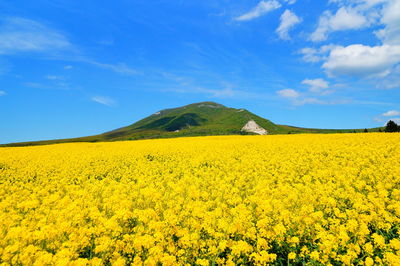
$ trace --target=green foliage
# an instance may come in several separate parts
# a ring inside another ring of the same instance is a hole
[[[385,129],[386,132],[399,132],[400,130],[400,126],[395,123],[395,122],[391,120],[387,122]]]
[[[152,129],[161,127],[168,123],[176,117],[164,117],[159,119],[158,119],[143,126],[139,127],[141,129]]]
[[[201,124],[202,123],[206,121],[206,119],[201,118],[198,114],[194,113],[186,113],[176,118],[169,123],[164,127],[167,131],[172,131],[181,130],[188,127],[195,126],[200,126]]]

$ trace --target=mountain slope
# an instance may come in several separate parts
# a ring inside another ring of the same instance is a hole
[[[241,131],[242,127],[250,120],[254,120],[258,124],[272,134],[282,132],[281,128],[270,121],[260,117],[246,110],[242,109],[229,108],[213,102],[203,102],[185,106],[178,108],[162,110],[150,116],[131,125],[112,131],[102,134],[101,137],[108,140],[125,139],[134,139],[146,137],[160,137],[210,135],[243,134]]]
[[[268,120],[254,114],[244,109],[240,109],[230,108],[214,102],[202,102],[188,105],[182,107],[162,110],[151,115],[131,125],[97,135],[77,138],[52,140],[6,144],[0,146],[17,146],[36,145],[71,142],[90,142],[107,141],[128,140],[192,136],[219,135],[252,134],[241,130],[249,121],[253,121],[260,127],[268,132],[268,134],[313,133],[334,133],[355,132],[352,130],[309,129],[275,124]],[[369,131],[379,131],[378,127]],[[363,130],[356,130],[360,132]]]

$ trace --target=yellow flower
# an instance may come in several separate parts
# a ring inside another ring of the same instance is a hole
[[[374,233],[373,235],[372,233],[372,237],[374,241],[374,242],[378,247],[383,248],[385,247],[385,241],[384,237],[376,233]]]
[[[387,264],[388,265],[400,265],[400,255],[396,255],[396,254],[390,252],[386,252],[384,255],[384,260]]]
[[[253,253],[252,255],[257,263],[262,264],[270,263],[275,261],[278,255],[269,253],[268,252],[263,250],[264,251],[262,251],[258,253]]]
[[[241,240],[237,242],[231,247],[232,251],[232,254],[236,256],[240,256],[242,254],[247,254],[251,252],[253,247],[246,242]]]
[[[374,260],[372,258],[368,257],[365,259],[364,265],[365,263],[365,266],[370,266],[374,265]]]
[[[297,244],[300,242],[299,238],[294,236],[295,237],[290,238],[290,243]]]
[[[400,250],[400,240],[398,239],[391,239],[389,243],[391,248],[395,250]]]
[[[363,248],[367,253],[372,254],[374,250],[373,247],[373,245],[369,242],[365,243],[365,244]]]
[[[175,256],[169,255],[165,255],[160,259],[162,260],[160,260],[163,265],[174,265],[176,263],[176,259]],[[203,265],[203,264],[198,263],[198,264]]]
[[[288,259],[291,260],[295,259],[296,257],[296,253],[292,252],[291,251],[288,255]]]
[[[310,258],[313,260],[319,260],[319,252],[317,251],[312,251],[310,254]]]

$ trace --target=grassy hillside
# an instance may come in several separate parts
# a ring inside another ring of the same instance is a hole
[[[308,133],[335,133],[362,132],[364,129],[352,130],[312,129],[275,124],[244,109],[240,109],[230,108],[214,102],[202,102],[175,108],[162,110],[151,115],[133,124],[112,131],[97,135],[77,138],[30,142],[16,143],[7,144],[1,146],[15,146],[38,145],[69,142],[92,142],[107,141],[130,140],[158,138],[165,138],[189,136],[220,135],[251,134],[242,132],[241,129],[249,120],[253,120],[259,125],[268,131],[268,134],[285,134]],[[375,129],[369,129],[370,132],[379,131],[379,127]]]
[[[305,128],[292,126],[284,125],[279,125],[279,127],[284,128],[286,132],[286,133],[290,134],[303,133],[360,133],[364,132],[365,129],[325,129]],[[377,127],[375,128],[368,128],[367,131],[370,132],[382,132],[384,131],[384,127]]]

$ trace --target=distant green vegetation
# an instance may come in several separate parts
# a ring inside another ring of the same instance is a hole
[[[393,121],[391,120],[386,124],[385,131],[386,132],[400,132],[400,126]]]
[[[347,129],[343,130],[333,129],[316,129],[296,127],[284,125],[277,125],[244,109],[229,108],[214,102],[201,102],[177,108],[162,110],[135,123],[112,131],[97,135],[77,138],[30,142],[16,143],[6,144],[1,146],[17,146],[38,145],[71,142],[92,142],[109,141],[130,140],[195,136],[253,134],[240,131],[249,120],[254,120],[257,124],[268,131],[268,134],[288,134],[311,133],[341,133],[364,132],[364,129]],[[370,128],[368,132],[378,132],[383,128]]]

